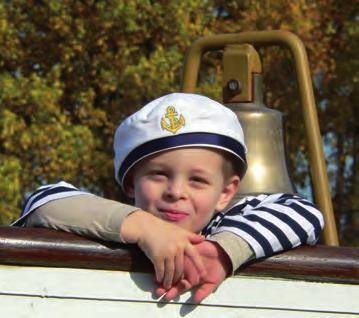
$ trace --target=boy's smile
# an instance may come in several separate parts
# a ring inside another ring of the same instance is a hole
[[[135,198],[135,205],[155,215],[164,220],[176,223],[180,226],[195,232],[199,232],[209,222],[215,211],[223,210],[239,186],[239,180],[238,176],[232,176],[229,180],[225,180],[223,170],[224,160],[220,151],[207,148],[195,147],[191,148],[180,148],[159,153],[143,160],[135,166],[132,179],[132,183],[127,192],[130,196]]]
[[[158,209],[161,214],[163,219],[173,222],[179,222],[187,218],[189,214],[187,212],[170,208],[160,208]]]

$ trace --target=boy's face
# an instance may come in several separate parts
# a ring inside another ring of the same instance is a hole
[[[212,150],[208,148],[181,148],[160,153],[142,161],[134,169],[132,180],[132,185],[127,188],[127,193],[135,199],[136,206],[155,215],[164,220],[175,223],[184,228],[197,233],[209,222],[215,211],[223,210],[234,195],[239,185],[239,177],[235,175],[225,180],[223,169],[224,160],[219,151]]]

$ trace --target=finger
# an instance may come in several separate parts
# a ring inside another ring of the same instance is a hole
[[[169,289],[172,286],[175,269],[175,264],[173,258],[169,258],[171,259],[165,259],[165,267],[163,281],[163,286],[165,289]]]
[[[167,293],[167,290],[161,286],[157,288],[156,287],[155,293],[158,297],[162,297],[163,295]]]
[[[196,290],[193,296],[193,299],[195,303],[199,303],[201,302],[216,289],[217,285],[216,285],[212,283],[204,283]]]
[[[176,297],[180,294],[192,288],[193,286],[190,282],[185,279],[182,279],[169,289],[168,290],[166,289],[162,286],[156,288],[155,293],[158,297],[161,297],[166,294],[166,298],[167,300],[171,300]]]
[[[181,253],[175,256],[175,269],[172,284],[173,284],[180,280],[180,279],[183,275],[183,270],[184,266],[183,265],[184,259],[184,255],[185,254]]]
[[[164,270],[165,272],[164,264],[164,260],[159,260],[161,261],[154,261],[155,272],[156,278],[157,283],[161,283],[163,281],[164,277]]]
[[[185,255],[187,255],[193,263],[193,264],[197,271],[200,276],[204,276],[206,273],[206,271],[201,257],[195,248],[190,244],[186,247],[185,251]]]
[[[192,286],[187,280],[183,279],[180,281],[168,290],[164,297],[167,301],[173,300],[175,298],[179,295],[192,288]]]
[[[190,258],[186,256],[184,259],[184,277],[192,287],[198,284],[200,280],[200,276],[198,273],[196,268],[193,264],[193,263]]]

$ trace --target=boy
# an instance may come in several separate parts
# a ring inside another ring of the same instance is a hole
[[[223,105],[203,96],[192,94],[174,93],[156,99],[128,118],[117,129],[114,142],[115,158],[115,178],[127,195],[134,199],[135,207],[104,199],[83,192],[64,182],[39,188],[29,197],[22,216],[15,224],[29,226],[43,226],[103,239],[137,244],[153,262],[158,283],[163,285],[156,292],[161,295],[168,291],[166,298],[170,299],[199,282],[200,286],[194,299],[201,302],[228,274],[253,257],[259,258],[303,244],[315,244],[323,226],[323,215],[307,201],[297,196],[286,194],[263,195],[243,199],[224,213],[218,213],[224,210],[238,189],[247,167],[246,150],[242,129],[235,114]],[[198,233],[202,232],[206,237],[205,241]]]

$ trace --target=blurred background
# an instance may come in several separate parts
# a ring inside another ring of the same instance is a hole
[[[8,224],[18,216],[27,196],[40,185],[65,180],[77,186],[108,198],[117,199],[121,197],[113,178],[112,143],[114,130],[122,119],[156,97],[179,90],[182,68],[186,49],[199,37],[215,34],[277,29],[288,30],[299,36],[304,43],[308,53],[339,236],[341,245],[359,246],[359,162],[358,55],[359,25],[358,2],[330,0],[242,0],[232,1],[190,0],[155,1],[141,0],[61,0],[35,1],[29,0],[0,1],[0,224]],[[293,63],[288,51],[274,47],[259,50],[263,65],[265,105],[284,112],[289,165],[294,182],[302,195],[312,200],[311,184],[307,156],[307,146]],[[203,58],[196,92],[204,94],[221,101],[222,86],[221,51],[206,54]]]

